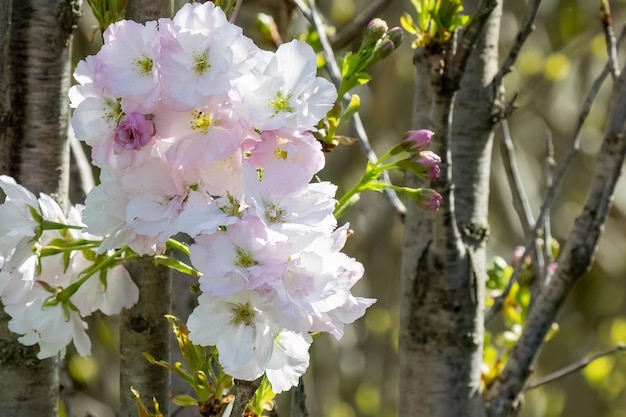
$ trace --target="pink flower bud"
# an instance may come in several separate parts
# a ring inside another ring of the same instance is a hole
[[[421,189],[420,196],[419,200],[417,201],[419,205],[423,208],[427,210],[434,211],[438,211],[440,207],[442,196],[438,193],[432,189]]]
[[[115,129],[114,134],[114,142],[126,150],[136,150],[140,149],[146,145],[151,141],[153,135],[154,129],[152,121],[147,119],[145,115],[134,112],[123,117],[123,118]]]
[[[430,167],[426,173],[426,177],[431,180],[439,178],[440,174],[441,171],[439,166],[437,165],[433,165],[435,166]]]
[[[426,129],[421,129],[419,130],[413,130],[409,131],[404,135],[404,139],[402,142],[403,149],[408,152],[415,153],[419,152],[425,149],[429,144],[434,136],[434,132]]]
[[[425,167],[431,167],[436,166],[441,163],[441,159],[438,155],[431,151],[426,150],[420,152],[415,160],[415,162]]]

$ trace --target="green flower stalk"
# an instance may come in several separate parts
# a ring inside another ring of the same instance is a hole
[[[334,212],[336,218],[340,217],[354,204],[359,200],[360,193],[368,190],[381,192],[387,189],[392,189],[416,202],[423,210],[438,211],[442,196],[430,188],[419,188],[401,187],[381,181],[381,176],[385,171],[396,170],[404,172],[410,172],[423,179],[430,180],[438,178],[440,173],[439,165],[441,161],[440,157],[431,151],[425,149],[432,139],[434,132],[423,129],[421,130],[413,130],[406,133],[403,141],[384,154],[376,163],[369,162],[360,181],[341,197]],[[410,157],[394,161],[388,162],[395,157],[407,153]]]

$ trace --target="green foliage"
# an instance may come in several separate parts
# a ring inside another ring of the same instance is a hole
[[[223,371],[218,360],[218,353],[215,347],[204,347],[195,345],[188,339],[189,331],[183,321],[172,315],[166,315],[167,319],[177,340],[179,349],[185,363],[178,362],[172,363],[162,360],[156,360],[150,353],[142,352],[143,356],[153,365],[161,367],[168,370],[182,379],[193,389],[195,396],[180,394],[173,396],[172,402],[181,407],[196,406],[202,411],[211,410],[212,415],[219,415],[233,399],[233,395],[224,395],[233,385],[233,379]],[[264,410],[268,411],[272,409],[275,395],[272,391],[269,383],[265,378],[248,406],[253,415],[261,416]]]
[[[400,20],[402,27],[409,33],[417,37],[412,43],[412,48],[424,47],[425,48],[444,45],[448,43],[456,30],[461,29],[469,23],[471,17],[462,14],[463,9],[462,0],[410,0],[417,14],[417,21],[415,21],[409,13],[404,13]]]
[[[516,281],[512,283],[511,288],[502,303],[502,328],[493,332],[485,331],[483,358],[482,380],[483,388],[488,388],[502,372],[512,350],[517,343],[523,331],[531,301],[531,286],[535,278],[535,272],[529,256],[525,259],[516,259],[516,262],[521,262],[520,269]],[[492,306],[496,298],[502,296],[514,272],[514,265],[511,265],[504,259],[496,255],[487,266],[487,280],[486,284],[487,292],[485,303],[486,307]],[[559,247],[557,241],[552,238],[550,248],[550,258],[546,262],[551,262],[558,257]],[[558,332],[558,325],[554,322],[545,339],[547,342]]]
[[[141,399],[139,392],[132,387],[131,386],[131,391],[136,398],[137,402],[138,416],[141,417],[164,417],[162,413],[159,410],[159,404],[155,398],[153,398],[154,412],[148,411]]]
[[[275,395],[267,378],[263,377],[260,385],[250,402],[249,408],[254,415],[258,416],[262,416],[265,411],[269,411],[273,410],[274,406],[274,401]]]
[[[128,2],[128,0],[87,0],[88,3],[99,25],[99,29],[103,31],[111,24],[124,19]]]
[[[359,48],[356,52],[348,51],[339,61],[340,80],[338,86],[338,98],[337,102],[324,119],[319,122],[315,136],[323,144],[326,151],[330,151],[339,144],[351,144],[355,141],[336,135],[338,127],[352,117],[360,109],[360,98],[355,94],[348,94],[355,88],[366,84],[372,79],[367,71],[372,65],[388,56],[401,44],[403,35],[401,29],[397,27],[388,29],[386,22],[380,19],[373,19],[367,27],[362,41]],[[315,30],[310,30],[302,38],[317,51],[322,49],[319,35]],[[324,64],[323,60],[318,64]]]

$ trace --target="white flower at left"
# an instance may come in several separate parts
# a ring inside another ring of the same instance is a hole
[[[6,199],[4,203],[0,205],[0,240],[0,255],[4,260],[3,270],[17,268],[21,263],[29,254],[38,224],[31,212],[31,207],[41,215],[41,210],[36,197],[29,191],[25,188],[17,184],[14,179],[8,176],[2,175],[0,178],[0,186],[6,195]],[[0,293],[2,288],[0,281]]]
[[[86,333],[87,325],[82,318],[99,309],[106,314],[116,314],[124,307],[130,307],[138,300],[138,290],[122,266],[116,266],[110,269],[106,275],[107,286],[103,284],[102,277],[97,274],[83,281],[83,272],[92,265],[81,251],[50,253],[50,245],[65,240],[71,243],[85,239],[92,242],[102,239],[77,229],[84,226],[82,219],[82,207],[72,207],[66,217],[56,200],[42,193],[38,199],[29,191],[16,183],[14,179],[6,176],[0,176],[0,185],[7,197],[5,202],[0,205],[0,218],[6,219],[0,227],[0,298],[6,312],[11,318],[8,326],[11,331],[20,335],[18,341],[27,346],[39,344],[38,358],[42,359],[65,353],[67,345],[72,342],[81,356],[90,355],[91,343]],[[65,292],[70,285],[81,285],[75,293]]]

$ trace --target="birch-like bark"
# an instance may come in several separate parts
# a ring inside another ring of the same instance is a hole
[[[164,315],[170,313],[171,295],[171,278],[168,268],[155,266],[151,258],[146,257],[131,261],[127,265],[129,272],[139,289],[139,301],[132,309],[123,311],[121,319],[120,340],[121,367],[120,372],[120,408],[119,417],[136,417],[137,413],[136,400],[130,390],[131,386],[141,394],[141,399],[148,409],[152,409],[152,397],[156,398],[163,416],[169,416],[170,398],[170,378],[169,371],[151,364],[142,356],[142,352],[147,352],[159,360],[169,360],[170,352],[169,334],[171,330]],[[171,0],[130,0],[126,12],[126,18],[141,22],[171,16],[173,5]]]
[[[79,15],[79,2],[72,0],[20,0],[3,2],[0,12],[0,59],[1,63],[0,90],[0,173],[9,175],[36,194],[43,192],[53,195],[62,206],[67,206],[69,146],[67,139],[69,108],[67,93],[70,83],[69,41]],[[59,386],[56,358],[41,361],[36,357],[38,346],[26,347],[17,342],[17,336],[7,329],[9,317],[2,311],[0,317],[0,414],[4,417],[56,417]]]
[[[416,75],[413,128],[430,128],[437,136],[432,149],[442,157],[442,176],[431,185],[444,196],[440,211],[436,213],[421,212],[414,204],[408,204],[405,225],[402,267],[400,351],[400,402],[399,415],[414,417],[483,417],[485,412],[480,392],[480,367],[482,360],[484,277],[484,245],[488,233],[487,212],[492,131],[493,88],[491,84],[497,69],[497,49],[501,2],[498,1],[485,23],[482,33],[467,61],[457,68],[449,68],[449,75],[453,82],[456,74],[464,74],[457,94],[453,83],[444,77],[443,57],[433,51],[417,50],[415,55]],[[413,178],[408,178],[412,186],[425,186]]]

